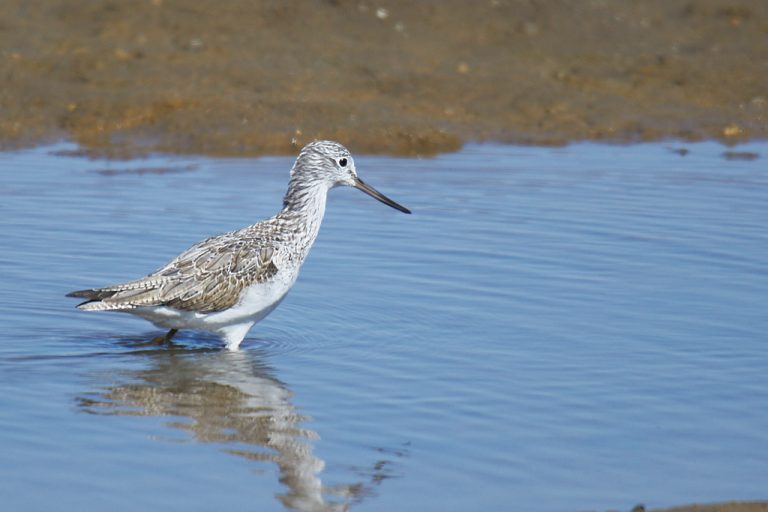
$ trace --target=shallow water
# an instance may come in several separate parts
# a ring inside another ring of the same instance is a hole
[[[0,160],[0,260],[4,292],[0,298],[0,498],[6,510],[344,510],[590,510],[768,498],[768,356],[766,352],[768,281],[768,144],[740,146],[760,158],[723,157],[724,147],[701,142],[684,157],[664,145],[545,148],[473,145],[456,154],[425,160],[358,157],[360,176],[415,212],[404,216],[351,189],[332,190],[323,230],[297,284],[282,305],[250,333],[239,353],[227,353],[208,335],[182,332],[174,349],[145,343],[161,331],[128,315],[79,313],[65,292],[145,275],[197,240],[272,215],[279,206],[292,158],[222,159],[162,156],[130,161],[87,160],[67,145],[4,154]]]

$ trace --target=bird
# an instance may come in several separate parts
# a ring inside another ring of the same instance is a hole
[[[252,326],[264,318],[277,307],[297,280],[301,268],[317,236],[324,216],[328,191],[338,186],[351,186],[404,213],[411,214],[410,210],[389,198],[360,179],[351,152],[340,143],[326,140],[316,140],[304,146],[291,169],[288,187],[283,199],[282,209],[274,216],[246,227],[207,238],[193,245],[162,267],[142,278],[110,286],[73,291],[66,296],[87,299],[76,306],[81,310],[126,312],[144,319],[169,332],[156,340],[170,344],[175,334],[182,329],[203,330],[219,336],[229,350],[237,350]]]

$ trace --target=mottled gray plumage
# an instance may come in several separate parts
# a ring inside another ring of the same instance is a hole
[[[90,299],[78,306],[82,309],[102,310],[130,309],[141,306],[164,305],[185,311],[211,312],[220,311],[235,305],[244,287],[267,280],[276,274],[278,270],[272,259],[275,249],[269,234],[275,231],[276,218],[239,230],[206,239],[193,246],[162,268],[143,278],[109,287],[71,292],[69,296]]]
[[[352,156],[342,145],[329,141],[316,141],[304,147],[292,169],[288,190],[283,201],[283,210],[273,217],[248,227],[209,238],[194,245],[163,267],[143,278],[112,286],[75,291],[68,296],[88,299],[77,306],[81,309],[97,311],[123,311],[139,315],[160,326],[172,329],[191,328],[210,330],[224,336],[230,348],[236,348],[251,325],[265,316],[276,306],[294,283],[299,270],[315,239],[324,213],[327,190],[338,185],[352,186],[405,213],[410,212],[361,181],[357,176]]]

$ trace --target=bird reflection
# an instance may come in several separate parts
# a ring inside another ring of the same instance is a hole
[[[319,476],[325,463],[315,456],[309,440],[319,438],[315,431],[300,426],[310,418],[302,416],[291,402],[292,392],[274,376],[274,371],[263,362],[257,352],[169,349],[132,351],[149,359],[146,369],[125,373],[125,383],[108,387],[79,399],[79,405],[86,412],[98,414],[136,415],[181,417],[189,420],[172,422],[169,426],[189,432],[199,442],[231,445],[225,452],[252,460],[277,464],[279,471],[279,480],[288,489],[276,497],[289,509],[304,512],[348,510],[348,506],[372,494],[372,486],[391,476],[389,461],[379,460],[371,468],[360,472],[366,481],[331,487],[323,486]]]

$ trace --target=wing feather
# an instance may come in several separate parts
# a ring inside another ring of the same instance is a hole
[[[238,302],[241,293],[247,286],[270,279],[279,271],[275,261],[276,250],[263,232],[254,232],[253,227],[207,239],[195,245],[155,272],[141,279],[108,287],[71,292],[69,296],[89,299],[78,306],[83,309],[104,310],[130,309],[141,306],[164,305],[188,311],[213,312],[229,308]]]

